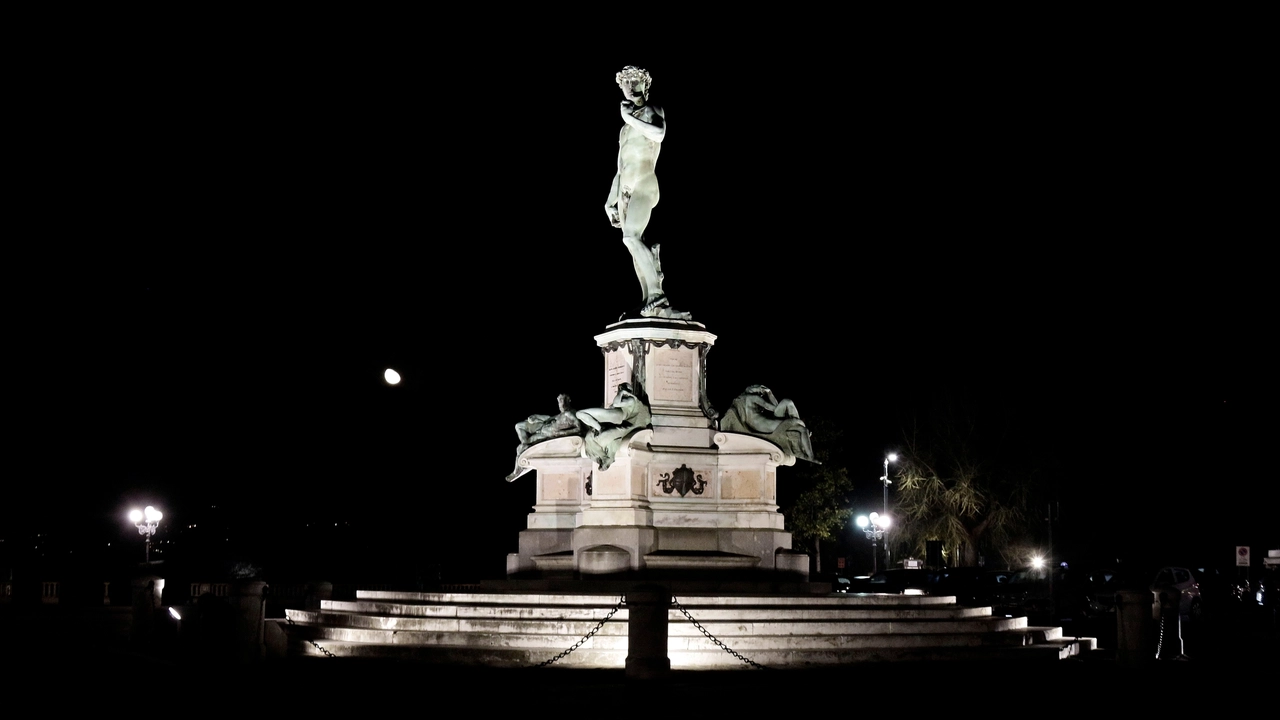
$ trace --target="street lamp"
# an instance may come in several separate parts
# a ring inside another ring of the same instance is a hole
[[[887,528],[888,524],[887,503],[887,495],[888,485],[892,483],[889,477],[888,467],[890,462],[897,462],[898,456],[894,453],[890,453],[885,457],[883,467],[883,474],[880,479],[883,485],[883,494],[882,515],[885,519],[885,527]],[[889,566],[889,559],[886,547],[882,543],[882,549],[885,549],[886,559],[886,566]]]
[[[880,479],[884,486],[883,512],[887,514],[887,493],[888,485],[892,483],[889,478],[888,467],[890,462],[896,462],[898,458],[897,454],[891,453],[884,458],[884,469],[882,477]]]
[[[151,540],[157,529],[159,522],[162,518],[162,513],[151,506],[146,506],[145,510],[141,511],[134,509],[128,515],[129,520],[134,523],[140,534],[145,537],[145,555],[146,561],[149,565],[149,552]]]
[[[887,514],[873,512],[868,516],[859,516],[856,520],[856,524],[864,533],[867,539],[872,540],[873,550],[873,575],[877,572],[878,564],[878,557],[877,542],[883,546],[882,541],[887,530],[891,523],[891,518]]]

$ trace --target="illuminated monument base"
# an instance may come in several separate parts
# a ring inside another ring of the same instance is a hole
[[[751,435],[718,431],[706,394],[705,358],[716,338],[698,322],[644,318],[616,323],[594,339],[604,354],[604,401],[616,400],[624,382],[639,398],[646,399],[650,422],[613,441],[613,458],[592,457],[590,437],[566,436],[539,443],[521,453],[513,480],[536,476],[536,500],[525,531],[520,533],[519,552],[507,555],[508,576],[595,576],[691,572],[804,581],[808,572],[808,555],[794,552],[776,501],[776,467],[793,465],[796,458],[766,439]]]

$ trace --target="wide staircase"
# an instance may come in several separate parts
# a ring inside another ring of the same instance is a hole
[[[1059,627],[1029,627],[1025,617],[993,616],[990,607],[962,607],[952,597],[868,594],[783,596],[745,595],[677,595],[668,613],[668,652],[673,669],[723,669],[751,667],[724,647],[752,663],[767,667],[817,667],[877,661],[959,661],[978,660],[1055,661],[1075,657],[1097,648],[1093,638],[1064,638]],[[508,667],[531,666],[550,661],[577,644],[575,650],[556,661],[556,665],[587,668],[623,668],[628,651],[628,610],[620,595],[536,593],[438,593],[358,591],[356,601],[323,601],[319,611],[289,610],[282,622],[292,656],[387,658],[432,663]]]

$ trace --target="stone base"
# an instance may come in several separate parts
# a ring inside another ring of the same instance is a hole
[[[761,436],[719,431],[705,394],[705,357],[716,338],[698,323],[637,320],[617,323],[595,339],[605,356],[604,395],[608,403],[624,381],[648,401],[651,424],[622,441],[609,468],[602,471],[590,457],[582,437],[558,437],[529,447],[517,458],[517,471],[507,479],[535,485],[535,503],[525,531],[520,533],[519,551],[508,558],[508,576],[535,577],[540,573],[583,576],[643,575],[647,572],[713,574],[760,578],[779,572],[789,581],[807,580],[808,556],[791,557],[791,538],[776,504],[777,467],[793,465],[796,459]]]
[[[656,446],[652,429],[635,434],[608,471],[586,470],[591,461],[577,456],[578,445],[556,440],[534,448],[520,460],[538,471],[538,501],[519,540],[519,551],[508,559],[508,575],[525,575],[540,571],[594,575],[644,571],[653,561],[661,570],[743,571],[779,571],[792,575],[807,575],[807,556],[790,557],[791,537],[775,504],[776,466],[789,460],[773,445],[756,437],[716,432],[713,447],[701,449]]]
[[[519,535],[520,552],[507,555],[507,575],[512,576],[539,572],[595,574],[657,569],[712,570],[773,570],[807,577],[809,562],[806,553],[790,550],[791,534],[785,531],[771,530],[695,528],[657,528],[642,526],[587,527],[574,530],[524,530]],[[583,554],[610,552],[616,557],[604,565],[599,564],[599,557],[588,563]],[[619,552],[626,562],[616,559]]]

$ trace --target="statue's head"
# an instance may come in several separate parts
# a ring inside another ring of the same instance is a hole
[[[755,384],[757,385],[752,385],[746,388],[745,393],[754,394],[763,396],[768,394],[772,391],[764,385]]]
[[[557,398],[558,405],[561,412],[566,412],[571,406],[571,399],[569,395],[565,394],[559,394]]]
[[[652,78],[646,70],[633,66],[627,66],[614,77],[627,99],[635,103],[637,98],[647,102],[652,82]]]

